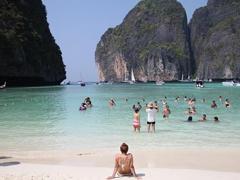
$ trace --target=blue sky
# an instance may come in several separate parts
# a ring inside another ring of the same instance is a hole
[[[75,81],[79,80],[90,81],[94,81],[98,80],[96,67],[95,66],[95,48],[103,33],[110,27],[114,27],[122,22],[122,21],[127,14],[140,0],[67,0],[43,0],[43,2],[46,6],[48,16],[47,16],[51,31],[62,51],[64,63],[66,66],[67,76],[67,80]],[[190,19],[195,9],[196,9],[207,4],[207,0],[179,0],[183,5],[187,11],[188,19]]]

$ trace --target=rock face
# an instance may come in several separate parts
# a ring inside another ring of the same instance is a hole
[[[189,44],[189,34],[186,14],[184,9],[180,3],[175,0],[142,0],[135,8],[131,10],[124,20],[123,23],[116,27],[108,29],[99,42],[95,53],[96,61],[99,73],[99,77],[101,81],[121,81],[130,80],[131,70],[133,70],[136,80],[141,81],[175,80],[179,80],[183,77],[186,78],[193,73],[193,62],[191,62],[191,56]]]
[[[240,78],[240,0],[209,0],[207,6],[196,10],[190,23],[191,33],[191,43],[194,56],[196,63],[197,69],[196,76],[201,79],[223,79]]]
[[[7,85],[14,86],[41,85],[49,85],[58,84],[65,79],[65,67],[63,63],[60,48],[56,43],[50,32],[46,18],[46,13],[45,6],[43,5],[41,0],[1,0],[0,3],[0,81],[7,81]]]

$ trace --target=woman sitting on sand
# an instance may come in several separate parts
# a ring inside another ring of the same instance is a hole
[[[118,173],[119,176],[133,176],[137,178],[138,179],[133,163],[133,155],[130,153],[128,153],[128,145],[124,143],[120,146],[120,148],[121,154],[117,154],[115,157],[115,165],[114,170],[112,176],[111,176],[106,179],[114,179],[117,173]]]

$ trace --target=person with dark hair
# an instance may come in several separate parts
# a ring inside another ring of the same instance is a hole
[[[92,107],[92,103],[90,97],[86,97],[88,98],[85,98],[84,103],[85,103],[87,107]]]
[[[187,122],[192,122],[192,118],[193,120],[192,116],[189,116],[187,120]]]
[[[213,100],[211,106],[211,108],[215,108],[213,109],[217,108],[217,105],[215,100]]]
[[[142,107],[140,103],[141,102],[137,102],[136,106],[135,103],[132,108],[133,110],[138,109],[140,111]]]
[[[219,119],[216,115],[214,118],[214,122],[219,122]]]
[[[84,103],[82,103],[79,109],[79,111],[82,111],[87,110],[87,105]]]
[[[135,171],[134,165],[133,162],[133,155],[130,153],[128,153],[128,145],[124,143],[120,146],[120,148],[121,154],[117,154],[115,157],[115,164],[112,176],[111,176],[106,179],[114,179],[117,173],[121,176],[133,176],[139,179]]]
[[[224,105],[225,103],[225,107],[228,108],[230,107],[230,103],[228,99],[226,99]]]
[[[116,104],[113,98],[111,98],[108,103],[109,103],[109,107],[117,106],[116,105]]]
[[[202,122],[207,121],[207,115],[205,114],[203,114],[202,118],[198,121]]]
[[[135,132],[137,131],[140,132],[140,117],[139,110],[137,107],[135,110],[134,108],[133,122],[134,133]]]

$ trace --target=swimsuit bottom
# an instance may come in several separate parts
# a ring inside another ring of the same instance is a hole
[[[147,124],[151,124],[154,125],[156,123],[154,122],[147,122]]]

